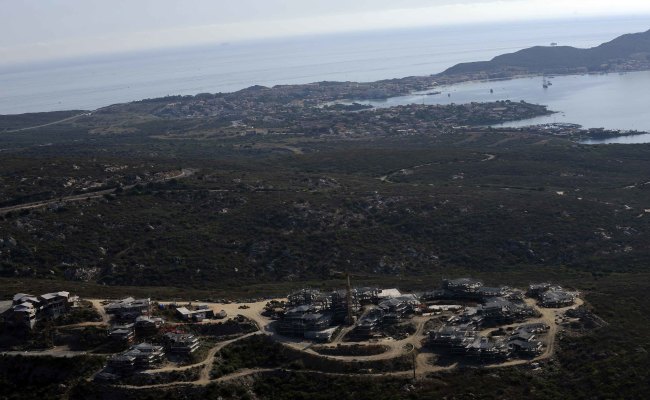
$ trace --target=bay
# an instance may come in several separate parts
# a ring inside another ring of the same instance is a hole
[[[547,89],[543,87],[544,77],[530,77],[499,81],[467,82],[435,89],[439,94],[421,93],[375,101],[363,102],[378,107],[388,107],[409,104],[442,104],[499,101],[503,100],[518,101],[547,105],[555,114],[535,118],[505,123],[497,126],[510,127],[519,127],[552,123],[575,123],[587,128],[604,128],[614,130],[633,130],[650,132],[650,113],[647,108],[650,103],[650,70],[620,74],[576,75],[545,78],[552,83]],[[626,140],[632,140],[629,135]]]
[[[26,65],[0,65],[0,114],[11,114],[73,109],[94,109],[111,104],[170,95],[186,95],[233,91],[254,85],[300,84],[326,80],[363,82],[437,73],[460,62],[487,60],[497,55],[536,45],[547,45],[552,42],[580,47],[594,46],[625,33],[648,30],[648,20],[643,18],[546,21],[411,29],[395,31],[356,33],[237,43],[216,43],[211,46],[153,51]]]

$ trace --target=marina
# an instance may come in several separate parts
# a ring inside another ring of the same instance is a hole
[[[382,100],[362,102],[373,106],[382,108],[408,104],[457,104],[506,100],[514,102],[525,101],[529,103],[547,105],[549,110],[557,112],[551,115],[504,123],[496,126],[507,127],[519,127],[557,123],[572,123],[581,125],[585,128],[603,128],[611,130],[636,130],[645,132],[650,131],[650,116],[647,112],[647,104],[650,104],[650,71],[641,71],[622,74],[593,74],[547,77],[543,77],[546,87],[541,84],[542,77],[528,77],[509,80],[481,82],[469,82],[443,87],[437,87],[430,92],[440,92],[440,95],[432,95],[428,92],[417,93]],[[647,140],[647,138],[633,138],[629,135],[619,143],[643,143],[634,140]]]

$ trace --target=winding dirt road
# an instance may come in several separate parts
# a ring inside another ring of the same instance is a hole
[[[415,316],[412,320],[416,326],[415,333],[402,340],[383,339],[372,343],[387,347],[387,351],[379,354],[366,356],[348,356],[326,355],[318,353],[311,348],[312,342],[283,336],[276,333],[271,327],[272,320],[262,315],[267,300],[255,303],[235,304],[206,303],[216,312],[225,310],[231,318],[239,314],[253,321],[258,326],[259,331],[221,342],[210,349],[204,361],[195,364],[182,366],[170,366],[144,371],[150,374],[174,371],[181,371],[202,367],[198,380],[187,382],[177,382],[139,386],[125,385],[117,385],[122,388],[135,389],[160,388],[193,385],[206,385],[212,382],[221,382],[261,373],[283,370],[283,368],[269,368],[245,369],[214,379],[210,375],[213,365],[220,350],[233,343],[255,335],[267,335],[275,341],[292,348],[319,357],[332,359],[342,362],[358,362],[394,359],[411,353],[415,355],[414,360],[416,377],[422,378],[431,373],[457,369],[458,363],[445,366],[436,365],[432,363],[435,352],[422,351],[421,344],[426,334],[424,330],[429,317]],[[580,306],[585,303],[579,298],[576,303],[569,307],[554,309],[536,308],[541,312],[541,317],[528,320],[524,323],[533,323],[542,322],[551,327],[543,339],[546,347],[544,353],[531,360],[512,360],[485,366],[491,369],[519,365],[550,358],[554,354],[556,337],[559,329],[558,318],[564,316],[566,311]],[[7,352],[2,354],[17,355],[71,357],[88,354],[84,352],[71,351],[66,348],[60,347],[38,352]],[[408,377],[414,374],[412,370],[362,374],[365,377]],[[92,299],[91,301],[102,317],[102,321],[95,324],[105,324],[109,322],[109,317],[105,312],[99,299]],[[310,373],[335,376],[340,375],[350,375],[315,371],[306,371]],[[527,303],[532,306],[537,306],[535,299],[526,299]],[[323,345],[335,347],[340,344],[339,341]],[[488,334],[493,328],[484,330],[480,334]],[[504,326],[504,328],[517,326],[523,323]],[[160,302],[165,305],[170,302]]]

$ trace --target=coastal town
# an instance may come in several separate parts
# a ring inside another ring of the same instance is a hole
[[[96,382],[147,387],[180,384],[205,384],[215,379],[228,379],[228,375],[215,375],[214,370],[222,362],[223,351],[234,344],[260,335],[307,360],[323,359],[340,364],[373,365],[381,372],[361,368],[357,373],[405,376],[422,379],[429,373],[465,366],[486,367],[532,365],[536,368],[554,356],[557,334],[586,318],[595,321],[600,319],[588,312],[579,293],[551,283],[536,283],[523,290],[506,286],[488,286],[473,278],[446,279],[440,287],[424,292],[406,293],[396,288],[352,287],[349,279],[346,288],[330,291],[305,288],[291,293],[285,298],[250,301],[199,302],[163,301],[148,298],[98,299],[82,299],[65,291],[35,295],[20,293],[15,295],[2,312],[4,354],[65,357],[92,355],[105,359],[104,368],[92,376]],[[32,342],[46,329],[50,340],[37,344]],[[172,371],[183,372],[180,378],[170,376]],[[254,375],[262,366],[247,370]],[[232,374],[241,377],[241,370]]]

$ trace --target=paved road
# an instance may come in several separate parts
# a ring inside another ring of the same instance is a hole
[[[8,351],[0,353],[0,354],[4,355],[17,356],[17,355],[24,356],[28,356],[39,357],[46,356],[66,358],[70,358],[89,354],[85,351],[75,351],[71,350],[66,346],[58,346],[50,349],[43,350],[37,351]]]
[[[0,208],[0,215],[3,215],[12,212],[24,210],[40,208],[55,204],[62,203],[81,201],[88,199],[92,199],[101,197],[105,195],[114,193],[117,189],[115,188],[81,194],[73,195],[35,202]],[[194,174],[196,170],[188,169],[183,169],[178,174],[155,181],[156,182],[162,182],[174,179],[180,179],[188,177]],[[129,185],[122,188],[127,190],[137,186],[135,185]]]
[[[73,116],[60,120],[36,126],[22,128],[14,130],[7,131],[1,132],[0,133],[16,133],[24,131],[36,129],[49,126],[55,125],[60,123],[67,122],[71,121],[83,116],[88,116],[92,115],[92,112],[87,112]]]

